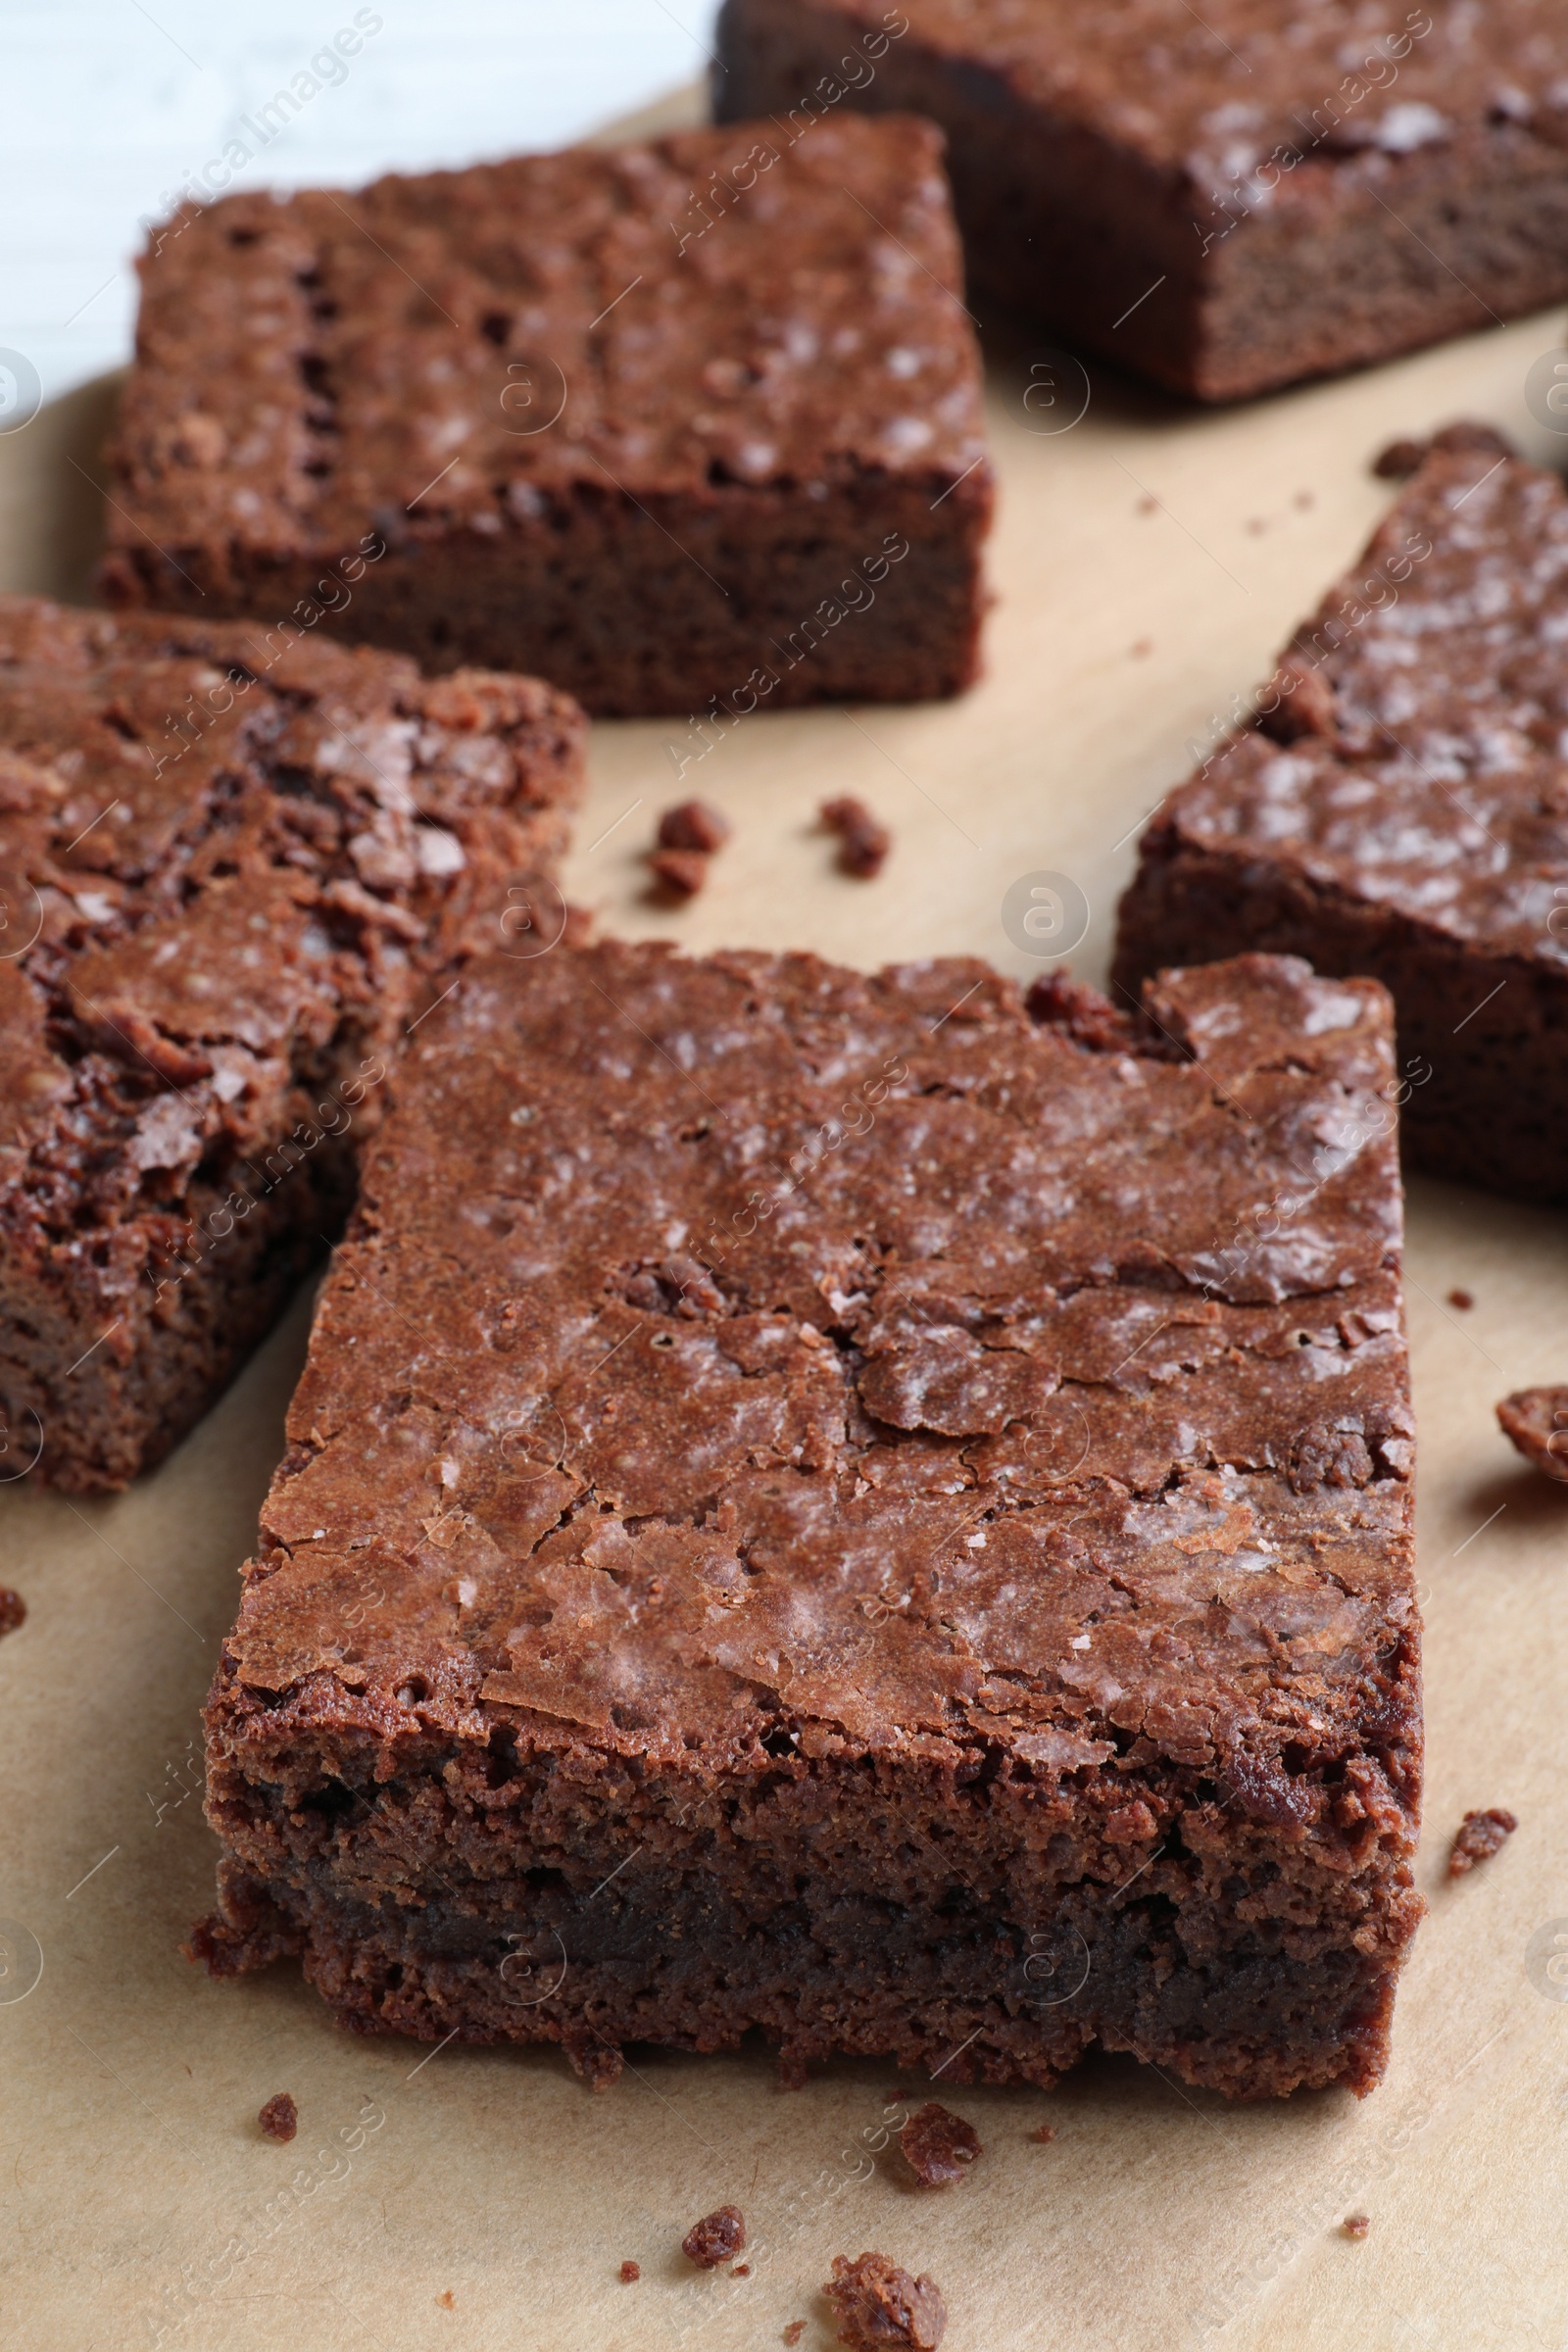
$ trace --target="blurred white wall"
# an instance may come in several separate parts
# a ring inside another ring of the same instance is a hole
[[[164,211],[191,176],[217,163],[208,186],[322,183],[353,184],[389,169],[440,166],[565,143],[704,71],[717,0],[388,0],[372,8],[342,0],[0,0],[0,348],[24,355],[48,399],[128,357],[135,305],[129,262],[142,241],[141,221]]]

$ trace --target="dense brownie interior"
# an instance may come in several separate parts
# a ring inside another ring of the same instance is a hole
[[[682,957],[610,944],[516,967],[480,962],[414,1043],[322,1298],[262,1539],[209,1704],[210,1815],[224,1843],[220,1908],[195,1946],[220,1972],[293,1951],[344,2020],[366,2031],[559,2040],[595,2080],[612,2078],[628,2039],[714,2049],[760,2028],[794,2068],[837,2049],[1047,2083],[1097,2038],[1240,2095],[1379,2077],[1397,1965],[1420,1907],[1409,1884],[1421,1748],[1390,1024],[1383,992],[1260,957],[1169,978],[1136,1020],[1060,982],[1026,1006],[977,961],[918,962],[867,977],[802,956]]]
[[[1440,440],[1350,572],[1298,634],[1259,699],[1256,723],[1222,742],[1200,770],[1169,798],[1144,834],[1138,873],[1122,902],[1115,976],[1129,995],[1156,968],[1253,948],[1303,955],[1321,971],[1375,974],[1395,996],[1406,1093],[1402,1133],[1411,1155],[1430,1170],[1531,1199],[1568,1196],[1568,495],[1560,478],[1512,459],[1495,436],[1454,430]]]
[[[405,660],[340,650],[293,631],[70,612],[34,600],[0,598],[0,874],[8,951],[0,960],[0,1380],[10,1461],[68,1487],[122,1486],[194,1421],[262,1332],[347,1207],[355,1147],[380,1117],[389,1063],[405,1033],[465,955],[497,944],[508,886],[549,876],[578,785],[582,721],[571,704],[532,680],[469,673],[428,682]]]
[[[841,107],[916,109],[943,124],[972,280],[987,292],[1043,315],[1108,357],[1200,399],[1236,399],[1315,373],[1360,365],[1559,301],[1568,293],[1568,25],[1557,0],[1504,0],[1387,10],[1355,0],[1215,0],[1199,12],[1180,0],[725,0],[713,92],[719,116],[831,114]]]
[[[550,676],[600,712],[747,710],[837,696],[918,700],[967,684],[978,657],[979,547],[991,514],[977,347],[960,298],[960,255],[934,126],[847,117],[800,138],[770,122],[377,182],[363,191],[238,195],[177,216],[145,255],[137,353],[111,454],[115,493],[104,583],[111,601],[227,612],[285,611],[306,598],[327,609],[323,622],[444,667],[472,661]],[[373,531],[387,542],[347,604],[330,585],[335,559]]]

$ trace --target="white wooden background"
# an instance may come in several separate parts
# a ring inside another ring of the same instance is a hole
[[[355,183],[389,169],[451,165],[569,140],[704,71],[717,0],[389,0],[366,11],[350,0],[0,0],[0,350],[20,351],[37,371],[46,400],[127,358],[135,309],[130,260],[142,241],[140,221],[165,210],[184,179],[240,134],[240,122],[302,74],[322,84],[231,184]],[[311,63],[359,13],[362,26],[380,21],[337,81],[311,73]]]

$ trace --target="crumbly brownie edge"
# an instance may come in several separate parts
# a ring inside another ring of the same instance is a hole
[[[687,715],[713,702],[741,711],[836,700],[906,702],[950,698],[970,687],[981,670],[982,553],[995,503],[992,470],[984,465],[964,481],[859,478],[825,501],[740,486],[692,498],[581,490],[528,522],[508,516],[499,537],[406,517],[339,618],[326,614],[326,629],[412,656],[435,674],[467,665],[544,673],[595,716]],[[165,553],[129,540],[106,557],[100,585],[112,606],[227,613],[290,612],[313,603],[327,556],[189,545]]]
[[[970,2063],[982,2079],[1052,2082],[1094,2040],[1170,2065],[1187,2080],[1248,2097],[1339,2081],[1365,2092],[1381,2075],[1397,1968],[1422,1908],[1409,1881],[1414,1820],[1370,1754],[1347,1760],[1377,1830],[1354,1862],[1341,1834],[1225,1810],[1203,1773],[1092,1773],[1042,1787],[1007,1762],[982,1789],[937,1768],[846,1754],[690,1786],[514,1715],[457,1741],[387,1732],[368,1709],[359,1731],[318,1726],[307,1694],[274,1710],[216,1690],[210,1709],[210,1816],[226,1843],[220,1908],[199,1940],[216,1974],[246,1969],[283,1938],[342,2017],[365,2031],[612,2045],[639,2039],[720,2048],[759,2027],[791,2062],[848,2051],[934,2068],[973,2035]],[[1380,1742],[1418,1744],[1418,1689],[1412,1638],[1391,1658]],[[1145,1801],[1180,1831],[1119,1846],[1115,1810]],[[872,1885],[878,1843],[907,1858],[896,1909]],[[964,1902],[950,1885],[952,1840],[966,1852]],[[400,1823],[392,1868],[386,1816]],[[1253,1892],[1238,1918],[1238,1879]]]

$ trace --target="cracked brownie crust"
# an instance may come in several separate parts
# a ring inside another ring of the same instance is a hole
[[[343,651],[288,631],[67,611],[26,598],[0,598],[0,882],[10,953],[0,958],[0,1383],[9,1461],[70,1490],[121,1487],[169,1448],[242,1361],[347,1207],[356,1145],[380,1116],[388,1064],[408,1026],[475,945],[493,946],[509,881],[550,874],[577,789],[582,719],[571,704],[534,681],[473,672],[429,682],[406,660]]]
[[[1200,11],[1175,0],[725,0],[716,36],[715,112],[805,119],[841,107],[911,109],[942,123],[972,280],[985,291],[1050,320],[1083,343],[1177,391],[1207,400],[1236,400],[1308,376],[1359,366],[1561,301],[1568,292],[1568,28],[1558,0],[1436,0],[1414,7],[1357,0],[1214,0]]]
[[[1568,1196],[1568,495],[1559,476],[1525,466],[1494,434],[1444,433],[1350,571],[1293,641],[1260,698],[1255,724],[1226,740],[1198,773],[1170,796],[1142,836],[1139,869],[1121,904],[1114,979],[1130,994],[1158,967],[1254,949],[1304,956],[1322,972],[1374,974],[1393,993],[1408,1094],[1401,1124],[1407,1153],[1433,1172],[1531,1200]]]
[[[812,959],[607,945],[515,971],[481,961],[415,1041],[326,1287],[242,1603],[208,1703],[209,1814],[224,1844],[220,1908],[193,1947],[220,1974],[294,1951],[343,2021],[363,2031],[561,2042],[594,2081],[612,2080],[628,2040],[714,2050],[760,2028],[792,2070],[839,2050],[943,2066],[945,2079],[1052,2082],[1096,2039],[1239,2096],[1379,2079],[1397,1967],[1420,1907],[1410,1883],[1421,1744],[1389,1009],[1382,990],[1264,956],[1166,977],[1137,1019],[1071,986],[1041,992],[1034,1019],[1011,985],[975,961],[919,962],[867,977]]]
[[[102,584],[110,602],[236,614],[317,607],[325,625],[414,655],[434,669],[469,662],[547,675],[600,713],[697,712],[714,697],[739,711],[837,697],[900,702],[955,693],[976,673],[980,551],[991,512],[978,348],[961,299],[961,259],[934,125],[850,117],[800,139],[770,122],[377,182],[363,191],[238,195],[174,217],[144,256],[137,352],[110,457],[115,496]],[[369,532],[385,550],[344,598],[333,566]]]

